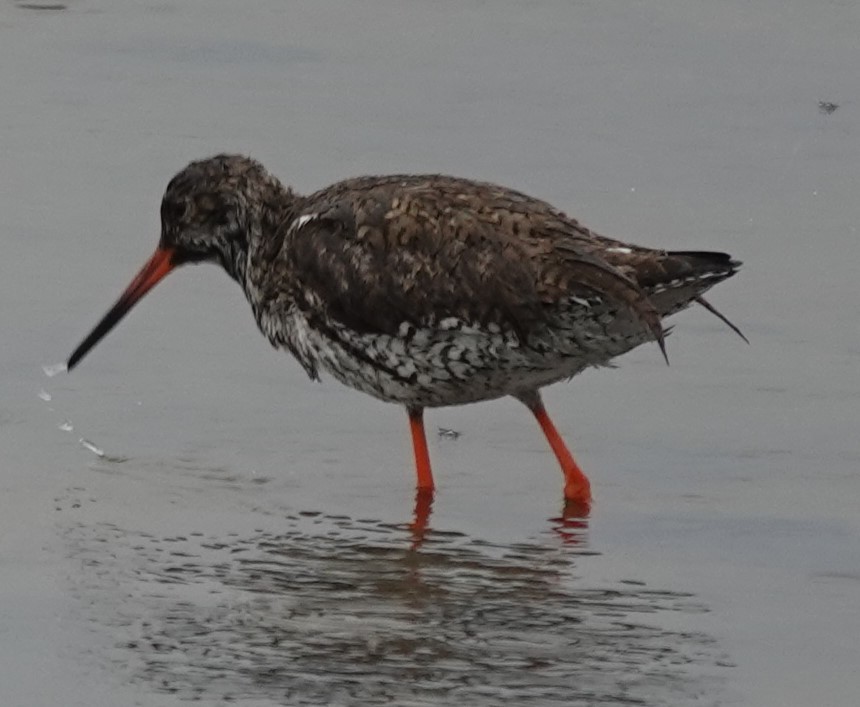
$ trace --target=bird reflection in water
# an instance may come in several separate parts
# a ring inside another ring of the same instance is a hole
[[[424,541],[429,528],[429,524],[434,496],[433,492],[422,489],[418,489],[416,493],[412,522],[408,525],[412,535],[412,550],[420,548]]]
[[[80,568],[72,579],[74,593],[104,646],[96,659],[112,661],[142,687],[211,704],[229,700],[300,704],[392,704],[559,705],[674,704],[714,693],[724,657],[710,638],[685,628],[683,615],[706,610],[690,595],[625,581],[607,586],[588,585],[579,562],[601,562],[575,543],[584,541],[586,519],[560,516],[552,525],[562,544],[545,535],[516,543],[497,543],[430,526],[430,498],[421,497],[411,523],[402,525],[308,512],[257,517],[254,522],[277,530],[164,536],[163,532],[134,532],[109,524],[80,525],[67,532],[69,552]]]
[[[575,500],[564,500],[560,515],[549,518],[551,531],[560,539],[563,545],[583,549],[587,548],[588,519],[592,505]],[[429,534],[433,532],[430,523],[434,498],[434,493],[419,489],[416,493],[412,521],[407,525],[411,535],[411,550],[417,550],[421,548]]]
[[[576,500],[564,500],[561,515],[549,519],[553,533],[560,539],[563,545],[574,547],[585,548],[587,544],[588,518],[590,511],[590,505]]]

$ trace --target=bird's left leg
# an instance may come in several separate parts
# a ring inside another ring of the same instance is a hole
[[[549,416],[544,407],[539,391],[533,390],[515,396],[531,410],[539,424],[561,467],[565,479],[564,490],[565,499],[588,506],[592,500],[589,480],[577,464]]]

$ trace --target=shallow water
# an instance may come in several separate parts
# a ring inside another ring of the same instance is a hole
[[[0,704],[17,705],[324,704],[722,705],[853,704],[859,691],[860,592],[859,281],[858,12],[851,3],[509,2],[450,4],[226,2],[94,2],[8,3],[0,10],[2,262],[0,322]],[[433,170],[495,180],[551,200],[600,232],[651,246],[724,249],[746,262],[740,275],[716,288],[711,298],[753,341],[749,347],[704,311],[675,316],[667,369],[653,346],[621,358],[618,370],[592,371],[546,392],[547,407],[592,479],[597,501],[590,518],[564,517],[556,464],[528,413],[512,400],[429,412],[427,421],[439,490],[431,508],[415,505],[406,415],[327,381],[318,386],[259,336],[239,290],[214,268],[189,268],[167,279],[71,374],[46,377],[41,367],[63,360],[120,292],[156,244],[160,192],[186,161],[221,151],[249,152],[302,192],[352,174]]]
[[[394,703],[401,704],[493,704],[503,700],[539,705],[677,703],[708,691],[726,660],[711,636],[660,626],[663,614],[696,614],[707,610],[688,593],[651,589],[634,580],[611,587],[593,588],[580,578],[573,556],[541,541],[500,544],[481,542],[459,532],[432,532],[419,550],[410,547],[408,530],[401,526],[308,512],[278,517],[277,530],[209,536],[136,534],[112,524],[82,525],[68,533],[70,554],[89,570],[75,588],[76,597],[98,605],[85,618],[105,629],[113,644],[108,668],[126,673],[129,681],[183,698],[286,701],[290,704]]]

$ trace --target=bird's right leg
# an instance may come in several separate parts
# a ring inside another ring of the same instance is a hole
[[[414,452],[417,478],[417,486],[418,492],[432,494],[435,487],[430,462],[429,454],[423,422],[423,408],[407,408],[408,412]]]

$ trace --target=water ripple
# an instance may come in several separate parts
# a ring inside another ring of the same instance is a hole
[[[567,546],[539,541],[506,546],[476,541],[457,532],[429,532],[421,549],[414,549],[409,528],[367,520],[297,514],[284,519],[282,532],[217,536],[193,535],[160,537],[105,524],[75,526],[67,533],[71,553],[83,566],[73,583],[87,620],[103,629],[105,647],[100,657],[114,666],[130,666],[129,680],[190,699],[268,702],[295,705],[359,705],[389,702],[400,705],[470,704],[563,705],[716,704],[722,657],[713,640],[702,634],[659,627],[663,619],[706,610],[689,594],[650,589],[634,580],[601,589],[578,578]]]

